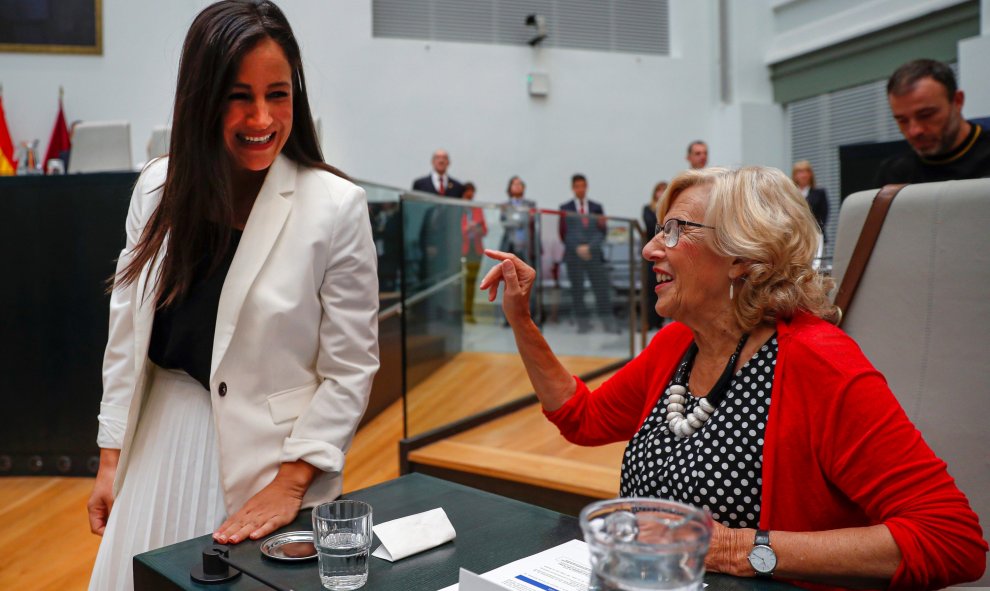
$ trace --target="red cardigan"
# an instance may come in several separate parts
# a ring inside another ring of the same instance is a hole
[[[852,339],[839,329],[808,314],[800,314],[789,322],[777,322],[778,354],[765,437],[760,529],[790,531],[817,531],[882,524],[888,527],[903,556],[889,589],[935,589],[980,578],[985,570],[987,546],[977,517],[947,471],[945,463],[935,456],[895,399],[882,375],[872,366]],[[593,393],[578,379],[576,393],[558,411],[544,413],[568,440],[579,445],[597,445],[630,440],[654,408],[694,335],[685,325],[676,322],[663,329],[640,354]],[[794,581],[804,587],[818,589],[829,588]]]

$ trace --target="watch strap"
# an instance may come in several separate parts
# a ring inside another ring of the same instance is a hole
[[[755,534],[754,545],[761,545],[770,546],[769,531],[765,530],[757,529]]]

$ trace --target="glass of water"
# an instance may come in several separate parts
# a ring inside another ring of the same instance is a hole
[[[580,524],[589,549],[592,568],[591,591],[643,591],[650,590],[681,591],[698,591],[703,589],[704,563],[709,546],[713,524],[708,510],[672,501],[652,498],[620,498],[593,503],[584,508],[580,515]]]
[[[351,500],[336,500],[316,506],[312,512],[314,542],[317,549],[321,582],[324,588],[333,591],[347,591],[360,588],[367,582],[369,553],[373,538],[372,507],[367,503]]]

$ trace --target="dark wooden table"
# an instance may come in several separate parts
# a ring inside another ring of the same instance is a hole
[[[343,496],[367,502],[374,508],[374,521],[379,523],[439,507],[443,508],[457,532],[457,538],[452,542],[394,563],[371,557],[367,590],[436,591],[457,582],[459,567],[482,573],[581,536],[577,519],[535,506],[423,475],[412,474]],[[139,555],[134,558],[135,588],[145,591],[205,590],[218,591],[256,591],[269,589],[245,574],[226,584],[204,585],[193,582],[189,575],[190,568],[200,563],[202,550],[213,543],[208,535]],[[230,559],[279,584],[300,591],[321,591],[316,560],[291,565],[264,559],[259,550],[260,542],[248,542],[231,547]],[[774,591],[794,588],[780,582],[707,575],[708,591]],[[309,511],[305,511],[284,531],[311,530]],[[372,550],[380,545],[376,536]]]

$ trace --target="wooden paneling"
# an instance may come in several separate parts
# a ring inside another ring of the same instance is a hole
[[[600,447],[582,447],[567,442],[543,415],[537,404],[471,430],[411,452],[410,462],[483,475],[597,498],[609,498],[618,495],[621,460],[627,442],[620,442]],[[593,387],[604,381],[609,376],[604,376],[589,383]]]
[[[425,432],[522,397],[533,391],[520,356],[516,353],[495,353],[461,352],[410,391],[407,397],[407,423],[410,436]],[[615,362],[617,358],[585,357],[564,357],[559,358],[572,374],[579,375]]]

